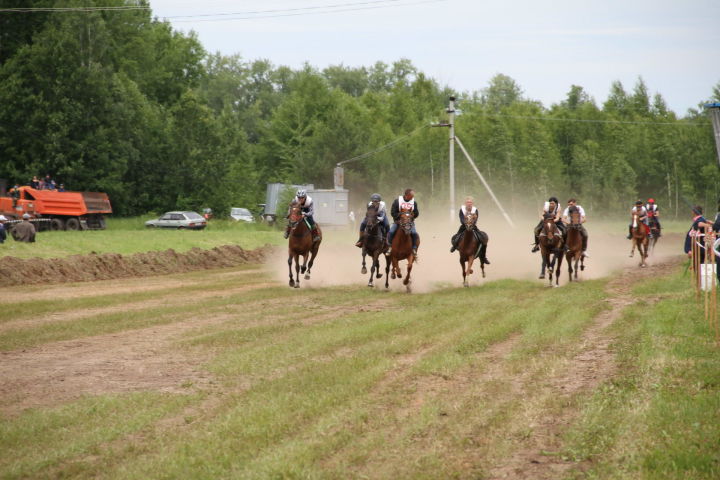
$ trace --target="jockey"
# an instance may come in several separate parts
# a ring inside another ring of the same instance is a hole
[[[646,208],[648,215],[650,228],[653,224],[653,221],[657,227],[658,233],[659,238],[659,232],[661,228],[659,217],[660,214],[659,209],[655,202],[653,198],[650,198],[645,208]]]
[[[548,198],[548,201],[544,203],[543,210],[540,221],[534,230],[534,240],[535,242],[532,251],[533,253],[539,251],[539,236],[542,229],[545,214],[551,214],[557,226],[561,232],[565,241],[566,229],[561,217],[560,216],[559,201],[555,196]]]
[[[627,239],[632,239],[632,231],[633,227],[632,222],[632,216],[638,213],[638,220],[645,225],[646,232],[651,239],[652,235],[650,232],[648,213],[641,200],[635,201],[635,206],[631,210],[631,221],[629,225],[629,231]]]
[[[451,238],[452,247],[450,251],[452,254],[457,248],[462,236],[466,229],[465,222],[466,215],[474,214],[479,217],[478,209],[474,205],[474,200],[472,196],[466,196],[464,207],[462,205],[459,210],[460,227],[455,235]],[[485,258],[481,260],[486,264],[490,264],[489,259]]]
[[[370,201],[367,205],[368,209],[372,207],[377,211],[377,218],[381,225],[383,238],[386,238],[390,227],[389,222],[387,218],[386,205],[384,201],[382,201],[380,194],[375,193],[371,195]],[[367,217],[365,217],[361,223],[360,228],[360,234],[359,239],[355,245],[360,248],[362,248],[365,236],[365,232],[367,221]]]
[[[398,222],[401,211],[413,211],[413,218],[417,218],[419,215],[418,205],[414,198],[415,191],[409,188],[405,190],[404,194],[395,199],[391,207],[391,214],[394,220],[393,224],[390,228],[388,236],[388,244],[390,247],[386,254],[390,254],[392,249],[391,245],[398,227]],[[411,230],[413,255],[417,257],[417,251],[418,235],[414,225],[414,223]]]
[[[315,222],[313,217],[314,213],[314,204],[312,198],[307,195],[306,190],[301,189],[296,192],[296,195],[291,203],[291,204],[296,203],[300,206],[303,216],[310,226],[313,237],[313,242],[316,242],[320,240],[320,236]],[[284,236],[287,239],[290,233],[290,226],[288,223]],[[287,218],[289,218],[290,212],[289,208]]]
[[[568,201],[568,205],[563,212],[562,217],[564,222],[570,223],[569,214],[569,207],[574,206],[577,208],[580,214],[581,222],[579,228],[582,238],[582,256],[589,258],[591,257],[586,253],[588,240],[588,234],[585,228],[582,224],[586,222],[585,212],[582,206],[578,205],[575,198],[570,198]]]

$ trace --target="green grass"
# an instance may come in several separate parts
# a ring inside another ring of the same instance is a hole
[[[0,246],[0,256],[11,256],[21,258],[60,258],[78,254],[103,253],[116,253],[125,254],[172,249],[183,252],[195,247],[207,249],[223,245],[238,245],[246,249],[253,249],[268,244],[279,244],[282,240],[281,230],[262,224],[251,224],[222,220],[211,220],[208,227],[201,231],[161,229],[147,229],[144,225],[145,220],[157,217],[144,216],[129,218],[108,218],[106,230],[82,231],[77,232],[67,231],[57,232],[47,231],[39,232],[35,244],[16,242],[10,239]]]
[[[568,455],[575,459],[592,461],[592,467],[586,474],[586,478],[619,479],[691,479],[720,478],[720,356],[700,303],[696,302],[687,276],[678,273],[667,278],[650,280],[635,289],[636,293],[662,295],[656,305],[640,302],[627,310],[621,321],[614,326],[619,338],[616,346],[621,364],[619,376],[602,387],[585,406],[582,417],[569,434]]]
[[[477,399],[477,388],[429,392],[425,404],[402,416],[417,394],[412,385],[438,382],[451,384],[482,372],[485,366],[477,357],[492,345],[519,336],[509,362],[524,366],[540,352],[552,352],[547,361],[572,354],[574,341],[603,304],[603,281],[584,282],[565,289],[547,289],[534,283],[505,280],[469,289],[448,289],[422,295],[384,294],[362,287],[340,287],[318,290],[296,290],[274,287],[204,299],[193,305],[157,307],[94,315],[47,325],[34,325],[4,333],[5,348],[45,344],[49,342],[220,315],[222,320],[185,333],[178,341],[176,349],[201,353],[217,383],[213,390],[187,395],[110,395],[76,401],[58,409],[38,409],[2,420],[2,432],[20,442],[0,458],[0,477],[199,478],[327,478],[352,477],[397,478],[443,478],[466,473],[455,453],[478,450],[466,440],[483,427],[514,432],[522,404],[503,387],[487,386],[501,397]],[[212,272],[192,273],[199,289],[223,291],[242,284],[243,279],[215,281]],[[64,313],[87,309],[87,299],[63,304]],[[588,308],[575,316],[555,313],[570,310],[577,300]],[[123,302],[123,296],[97,296],[94,304]],[[99,415],[87,409],[88,402],[111,405]],[[184,418],[182,427],[167,427],[179,414]],[[170,295],[166,290],[156,292],[159,299]],[[402,358],[408,366],[397,369]],[[359,309],[362,305],[383,307]],[[39,452],[29,451],[35,443]]]

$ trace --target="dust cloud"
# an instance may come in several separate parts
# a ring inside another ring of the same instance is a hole
[[[478,286],[491,281],[509,278],[535,281],[546,286],[547,280],[538,280],[541,263],[540,253],[531,253],[533,237],[532,231],[539,221],[539,217],[512,218],[516,228],[511,227],[500,214],[489,213],[484,216],[482,211],[478,227],[489,234],[488,255],[491,265],[485,266],[486,278],[482,279],[478,261],[473,265],[474,272],[469,278],[470,286]],[[457,230],[459,222],[454,212],[452,224],[449,219],[449,213],[441,215],[436,212],[429,215],[423,212],[416,222],[416,227],[420,235],[419,262],[413,265],[411,277],[413,292],[426,292],[449,286],[462,287],[462,273],[457,252],[450,254],[450,238]],[[368,274],[361,274],[361,252],[354,245],[357,239],[357,229],[348,230],[324,230],[322,243],[309,280],[301,279],[301,288],[319,288],[337,285],[366,285],[369,279],[370,258],[367,257]],[[636,251],[634,258],[629,258],[631,243],[626,237],[627,231],[617,219],[603,221],[590,218],[585,225],[589,235],[588,253],[590,257],[585,260],[585,270],[579,273],[579,281],[605,277],[620,269],[638,266],[640,259]],[[678,234],[666,234],[660,239],[647,261],[647,268],[653,269],[653,264],[682,254],[682,236]],[[288,274],[286,250],[280,247],[278,255],[267,261],[278,281],[287,284]],[[385,261],[381,256],[381,271],[383,277],[375,280],[375,288],[385,290]],[[402,280],[390,280],[390,291],[405,291]],[[568,283],[567,264],[563,261],[559,285]],[[406,262],[402,261],[401,268],[406,273]]]

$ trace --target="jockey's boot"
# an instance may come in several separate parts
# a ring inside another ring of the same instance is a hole
[[[627,239],[631,239],[632,237],[632,226],[629,226],[629,232],[627,236]]]
[[[588,258],[590,258],[586,251],[587,249],[587,238],[583,237],[582,242],[582,256]]]
[[[312,229],[312,233],[313,237],[312,239],[313,243],[320,241],[321,238],[317,229],[317,225],[315,224],[314,224]]]
[[[365,236],[365,232],[361,232],[358,240],[355,245],[356,247],[361,248],[363,247],[364,243]]]
[[[482,262],[488,265],[490,264],[490,262],[486,256],[485,255],[482,259]]]
[[[452,240],[452,246],[450,250],[450,253],[452,253],[457,250],[458,247],[457,243],[458,243],[454,237]]]
[[[413,256],[417,258],[418,256],[417,247],[413,247],[412,252]]]
[[[285,230],[284,234],[284,238],[287,239],[288,239],[290,232],[290,226],[288,225]]]
[[[539,251],[540,248],[537,242],[536,242],[533,246],[531,253],[535,253],[535,252]]]

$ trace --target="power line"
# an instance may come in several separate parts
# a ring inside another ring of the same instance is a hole
[[[389,143],[382,146],[376,149],[337,163],[336,165],[338,166],[355,161],[358,161],[369,157],[378,153],[380,153],[406,140],[421,131],[425,129],[430,127],[430,125],[423,125],[414,130],[409,133],[398,138]]]
[[[594,119],[562,118],[513,115],[503,114],[498,113],[494,114],[490,113],[482,113],[481,116],[491,117],[495,117],[544,121],[549,121],[587,123],[616,124],[652,125],[683,126],[707,126],[712,125],[708,122],[663,122],[641,121],[606,120]]]
[[[251,14],[256,12],[240,13],[216,14],[180,16],[167,16],[162,18],[169,19],[192,17],[192,20],[174,20],[173,23],[194,22],[209,22],[222,21],[243,20],[262,19],[286,17],[340,13],[395,7],[402,7],[450,1],[448,0],[423,0],[404,3],[387,3],[390,2],[397,2],[403,0],[382,0],[375,2],[363,2],[352,4],[344,4],[348,6],[355,5],[364,5],[352,8],[338,8],[344,5],[339,5],[328,10],[319,10],[327,7],[307,7],[303,9],[294,9],[276,10],[279,12],[291,12],[296,11],[295,13],[280,13],[264,15],[260,14]],[[226,18],[193,19],[200,16],[219,16],[227,14]],[[311,9],[318,9],[315,11],[303,11],[297,12],[296,10],[308,10]],[[245,16],[231,16],[236,14],[247,15]]]

